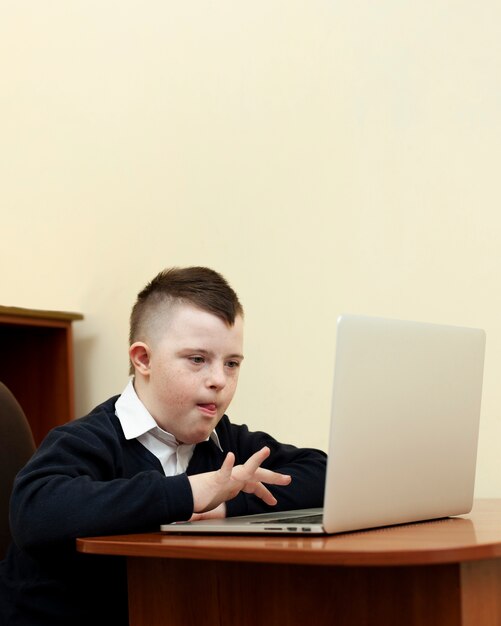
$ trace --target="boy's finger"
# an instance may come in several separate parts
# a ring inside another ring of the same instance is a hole
[[[291,476],[272,471],[264,468],[258,468],[255,473],[254,476],[255,479],[264,483],[284,486],[289,484],[292,480]]]
[[[267,504],[272,506],[277,504],[277,500],[269,490],[261,483],[257,482],[258,483],[248,483],[244,489],[242,490],[248,493],[252,493],[258,497],[262,500]]]
[[[252,455],[242,466],[246,472],[249,472],[249,476],[253,475],[257,469],[261,464],[270,454],[270,449],[266,446],[261,449]]]
[[[235,455],[230,451],[226,456],[221,467],[219,471],[221,477],[225,480],[230,480],[235,460]]]

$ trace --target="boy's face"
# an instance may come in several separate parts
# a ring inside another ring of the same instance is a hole
[[[240,365],[243,359],[243,319],[238,315],[233,326],[227,326],[225,322],[214,315],[188,304],[172,305],[159,321],[157,330],[146,343],[138,342],[131,347],[131,355],[136,371],[136,390],[139,396],[160,427],[174,435],[179,442],[193,444],[206,440],[225,412],[233,397],[237,386]]]

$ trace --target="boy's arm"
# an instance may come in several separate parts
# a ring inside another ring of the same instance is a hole
[[[80,536],[142,532],[158,528],[161,523],[188,520],[194,513],[212,509],[242,491],[255,494],[256,501],[262,498],[272,505],[274,498],[262,483],[286,485],[291,479],[259,466],[270,452],[266,449],[257,451],[243,462],[234,467],[234,457],[230,452],[225,462],[214,471],[208,466],[197,476],[180,475],[167,478],[155,465],[156,458],[149,464],[143,460],[139,472],[125,469],[123,443],[118,439],[114,430],[105,427],[103,423],[89,427],[74,423],[52,431],[16,479],[11,502],[11,524],[14,538],[19,547],[33,548],[56,542],[68,541]],[[141,450],[141,445],[134,441],[131,445]]]
[[[14,539],[19,547],[32,548],[55,542],[69,541],[79,536],[141,532],[158,528],[161,523],[189,519],[193,512],[193,500],[191,486],[185,474],[166,478],[161,471],[155,469],[154,463],[143,463],[143,470],[129,476],[124,466],[121,447],[111,431],[84,429],[70,425],[52,431],[16,479],[11,500],[10,519]]]

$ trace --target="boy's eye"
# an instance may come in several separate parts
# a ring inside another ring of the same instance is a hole
[[[229,361],[228,363],[227,361],[227,366],[232,369],[234,368],[238,368],[240,366],[240,362],[238,361]]]
[[[200,364],[204,363],[204,358],[200,356],[193,356],[189,357],[189,360],[196,364]]]

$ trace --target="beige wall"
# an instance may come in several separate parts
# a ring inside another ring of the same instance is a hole
[[[501,229],[499,170],[501,151],[501,91],[499,82],[501,3],[491,0],[485,2],[309,0],[208,1],[6,0],[0,2],[0,207],[1,213],[0,304],[83,312],[85,320],[76,325],[77,412],[81,414],[109,395],[120,392],[127,380],[127,317],[137,291],[160,269],[168,265],[207,264],[223,272],[241,295],[247,314],[246,360],[231,417],[300,445],[326,446],[336,318],[341,311],[484,327],[488,334],[477,487],[477,496],[501,496]]]

